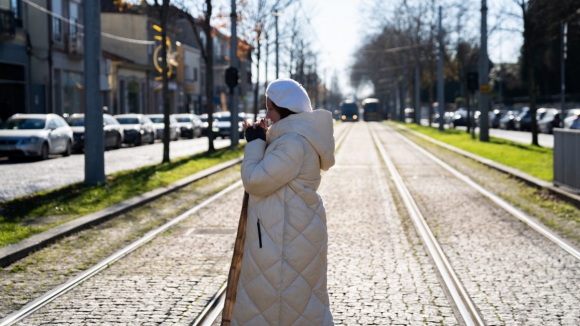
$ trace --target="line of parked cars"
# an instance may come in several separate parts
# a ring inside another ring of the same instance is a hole
[[[580,109],[572,109],[565,111],[564,115],[561,110],[553,108],[540,108],[536,110],[536,119],[539,132],[549,134],[553,133],[554,128],[576,129],[580,129]],[[526,106],[520,111],[508,111],[503,113],[498,110],[494,110],[494,115],[491,121],[497,121],[499,129],[526,131],[531,131],[532,119],[531,111]],[[491,127],[495,127],[493,122]]]
[[[58,155],[69,156],[74,151],[79,152],[84,150],[85,132],[85,114],[71,114],[67,120],[57,114],[14,114],[0,127],[0,157],[32,157],[44,160],[50,155]],[[147,143],[152,144],[157,139],[163,139],[163,115],[124,114],[113,116],[103,113],[103,135],[105,148],[121,148],[123,143],[137,146]],[[200,117],[190,114],[178,114],[170,116],[170,140],[177,140],[181,137],[193,138],[200,137],[204,132],[204,125]]]

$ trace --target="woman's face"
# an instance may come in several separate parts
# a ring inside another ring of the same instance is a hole
[[[267,108],[266,119],[270,119],[271,123],[273,124],[280,120],[280,115],[274,108],[273,102],[268,98],[267,97],[266,106]]]

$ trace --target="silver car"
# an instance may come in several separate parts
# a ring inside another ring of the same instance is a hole
[[[566,118],[565,116],[564,121],[564,128],[569,129],[580,129],[580,109],[572,109],[567,112]]]
[[[68,157],[71,153],[72,147],[73,134],[72,130],[63,118],[55,114],[15,114],[8,119],[2,126],[0,130],[0,156],[17,157],[36,157],[43,160],[48,158],[50,154],[61,154]]]
[[[163,132],[165,127],[164,122],[164,114],[150,114],[146,116],[153,122],[156,133],[156,139],[163,139]],[[180,134],[180,128],[177,121],[172,114],[169,118],[170,120],[170,126],[169,124],[170,132],[170,140],[178,141]]]
[[[174,116],[177,121],[178,125],[180,129],[180,137],[186,137],[190,139],[200,137],[202,133],[202,122],[199,117],[192,114],[175,114]]]

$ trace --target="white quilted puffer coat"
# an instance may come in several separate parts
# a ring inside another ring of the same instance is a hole
[[[246,145],[242,169],[242,181],[249,196],[247,229],[241,271],[231,325],[334,325],[330,310],[327,289],[327,232],[325,211],[322,200],[316,191],[321,183],[321,170],[327,170],[335,164],[332,114],[324,109],[291,115],[271,125],[267,133],[267,143],[259,139],[252,141]]]

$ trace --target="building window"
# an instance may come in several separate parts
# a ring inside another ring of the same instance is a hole
[[[74,2],[70,2],[69,7],[69,18],[71,22],[69,25],[69,33],[74,36],[77,32],[77,24],[79,20],[78,5],[78,4]]]
[[[78,73],[64,71],[62,74],[62,86],[63,94],[62,103],[63,113],[69,113],[67,114],[78,113],[83,113],[83,105],[82,101],[83,93],[83,85],[82,74]]]
[[[198,81],[198,71],[196,67],[194,67],[193,70],[193,81],[196,82]]]
[[[138,113],[140,112],[139,107],[140,90],[139,83],[135,82],[128,82],[127,85],[127,99],[129,111],[129,113]]]
[[[52,29],[53,39],[56,41],[62,41],[62,21],[58,18],[53,16],[52,21]],[[52,3],[52,9],[53,13],[62,16],[62,0],[53,0]]]

